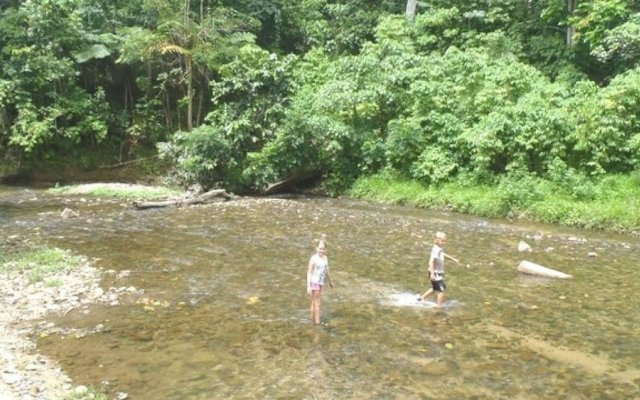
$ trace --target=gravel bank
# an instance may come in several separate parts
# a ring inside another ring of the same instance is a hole
[[[86,308],[95,303],[118,304],[120,296],[125,293],[130,294],[135,292],[134,288],[114,288],[104,291],[99,285],[101,278],[100,272],[87,262],[79,267],[47,277],[48,280],[57,281],[57,285],[51,286],[42,282],[30,283],[25,272],[11,270],[0,272],[0,306],[2,310],[0,314],[0,400],[61,400],[67,398],[71,393],[84,391],[84,386],[77,386],[64,373],[56,362],[38,353],[33,338],[44,328],[55,331],[55,326],[45,318],[51,313],[63,314],[73,310]]]

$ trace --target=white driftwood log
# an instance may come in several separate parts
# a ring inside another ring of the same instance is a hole
[[[203,193],[193,198],[158,201],[148,201],[140,202],[134,201],[133,204],[137,209],[142,209],[187,205],[201,204],[210,202],[217,198],[223,198],[228,201],[234,197],[223,189],[218,189]]]
[[[545,277],[563,279],[568,279],[573,278],[573,276],[553,269],[548,268],[543,266],[529,261],[524,260],[520,262],[517,268],[519,272],[527,274]]]

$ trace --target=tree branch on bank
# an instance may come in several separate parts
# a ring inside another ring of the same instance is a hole
[[[116,163],[118,164],[105,165],[99,166],[98,169],[115,169],[123,167],[127,165],[132,164],[139,162],[154,159],[159,157],[157,156],[153,156],[151,157],[141,158],[122,162]]]

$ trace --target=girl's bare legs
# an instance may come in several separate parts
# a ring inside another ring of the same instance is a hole
[[[321,294],[321,290],[313,290],[311,295],[312,299],[311,304],[311,318],[314,324],[319,324],[320,322],[320,316]]]

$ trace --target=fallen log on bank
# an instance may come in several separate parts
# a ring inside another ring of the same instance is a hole
[[[269,195],[291,191],[297,189],[299,185],[303,186],[310,181],[319,179],[322,175],[322,173],[317,171],[307,171],[295,176],[288,178],[282,180],[271,184],[261,192],[265,195]]]
[[[519,272],[527,274],[545,277],[563,279],[568,279],[573,278],[573,276],[553,269],[548,268],[543,266],[529,261],[524,260],[520,262],[517,268]]]
[[[227,193],[224,189],[216,189],[201,194],[195,197],[184,199],[178,199],[158,201],[134,201],[133,204],[135,208],[140,209],[159,208],[164,207],[177,206],[201,204],[208,203],[220,198],[226,200],[230,200],[234,198],[232,194]]]

